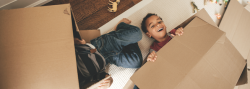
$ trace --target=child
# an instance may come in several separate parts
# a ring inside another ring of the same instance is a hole
[[[184,31],[183,33],[183,28],[181,27],[176,30],[176,29],[171,30],[168,34],[166,31],[166,27],[167,28],[163,22],[161,17],[160,17],[155,14],[150,13],[145,16],[141,24],[142,31],[149,37],[155,39],[155,40],[151,46],[150,47],[150,53],[147,58],[147,60],[155,59],[156,59],[157,55],[154,53],[161,49],[164,45],[168,43],[173,37],[177,35],[179,36],[183,35]],[[154,61],[156,60],[152,60]]]
[[[104,65],[110,63],[110,64],[114,64],[121,67],[128,68],[137,68],[141,67],[142,63],[142,57],[140,49],[137,42],[141,40],[142,38],[142,34],[139,28],[135,26],[129,25],[131,22],[130,20],[123,18],[115,28],[117,30],[103,35],[95,39],[91,40],[91,43],[87,43],[83,40],[79,40],[78,38],[75,38],[76,50],[78,47],[78,52],[75,53],[87,53],[85,52],[81,52],[80,48],[85,48],[80,46],[83,46],[92,47],[91,50],[87,50],[90,52],[95,54],[95,50],[92,49],[96,49],[96,52],[98,52],[103,56],[97,58],[101,58],[103,57],[104,60],[100,59],[99,61],[92,63],[96,63],[98,62],[103,66],[102,61],[104,61]],[[92,76],[100,74],[100,71],[103,70],[98,67],[94,68],[92,68],[96,66],[94,65],[89,65],[91,64],[85,62],[88,56],[82,56],[82,60],[78,60],[78,70],[80,74],[77,75],[82,77],[85,76],[89,75],[93,75]],[[86,73],[86,70],[84,70],[85,66],[92,66],[91,68],[87,68],[90,73],[91,74]],[[79,79],[79,83],[80,82],[85,79]],[[97,70],[101,70],[96,72],[96,71]],[[100,54],[96,53],[96,55]]]
[[[157,56],[155,52],[156,52],[161,49],[164,45],[168,43],[173,37],[177,35],[179,36],[183,35],[184,31],[183,33],[183,29],[182,27],[177,29],[178,30],[174,29],[172,30],[168,33],[166,32],[166,28],[167,28],[160,17],[155,14],[150,13],[146,15],[147,16],[143,18],[143,20],[141,24],[141,28],[144,33],[149,37],[155,39],[155,40],[151,46],[150,47],[150,53],[147,58],[148,61],[152,61],[154,62],[156,60]],[[134,89],[138,89],[137,85],[136,87],[135,85]]]

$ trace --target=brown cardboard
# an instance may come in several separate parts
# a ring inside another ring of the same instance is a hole
[[[100,30],[79,30],[79,33],[82,39],[83,39],[88,43],[90,43],[90,39],[91,40],[100,36],[101,34],[100,35]]]
[[[131,79],[139,88],[144,89],[233,89],[237,82],[241,74],[246,63],[244,59],[232,44],[226,37],[224,32],[220,30],[216,27],[211,25],[197,17],[190,22],[184,29],[185,33],[183,36],[173,38],[172,40],[157,52],[157,61],[153,62],[148,62],[139,69],[131,78]]]
[[[249,26],[250,20],[250,12],[245,9],[237,0],[231,0],[224,15],[220,24],[219,27],[222,31],[226,32],[226,35],[228,38],[245,59],[247,59],[248,54],[250,49],[250,39],[249,41],[250,35],[250,24]]]
[[[63,5],[49,6],[42,7],[28,8],[21,9],[7,10],[0,11],[0,60],[0,89],[79,89],[76,63],[74,45],[70,5],[68,3]]]

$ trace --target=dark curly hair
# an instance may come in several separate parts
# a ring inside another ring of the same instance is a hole
[[[148,31],[146,25],[146,20],[150,17],[154,15],[160,17],[156,14],[152,13],[148,13],[143,19],[141,24],[141,28],[144,33],[147,33]],[[160,19],[162,20],[161,16]]]

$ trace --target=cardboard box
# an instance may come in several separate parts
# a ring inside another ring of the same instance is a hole
[[[91,40],[100,36],[101,34],[100,35],[100,30],[79,30],[79,33],[82,39],[83,39],[88,43],[90,43]]]
[[[227,10],[226,10],[221,22],[219,26],[219,27],[222,31],[226,32],[226,35],[228,38],[240,53],[244,58],[245,59],[247,59],[248,53],[249,55],[250,45],[250,39],[249,41],[250,35],[250,24],[249,26],[250,20],[250,12],[245,9],[237,0],[230,0],[230,2],[228,5]]]
[[[73,36],[72,23],[74,19],[71,19],[71,12],[69,3],[63,5],[47,6],[41,7],[18,9],[10,10],[6,10],[0,11],[0,63],[0,89],[79,89],[76,60],[75,57],[75,53]]]
[[[157,52],[158,57],[156,63],[149,62],[144,65],[130,78],[139,88],[144,89],[233,89],[237,82],[244,68],[246,63],[244,59],[237,50],[228,39],[225,35],[225,33],[218,28],[208,23],[197,17],[196,17],[184,28],[185,34],[182,36],[173,38],[172,40]],[[210,18],[209,16],[205,18]]]

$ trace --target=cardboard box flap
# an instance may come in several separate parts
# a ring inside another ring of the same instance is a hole
[[[210,24],[205,22],[197,17],[190,23],[185,27],[185,33],[193,33],[191,34],[184,34],[183,36],[179,37],[180,36],[175,37],[175,40],[179,41],[182,44],[184,44],[196,52],[201,55],[204,55],[213,45],[218,39],[219,38],[224,34],[224,32],[219,30],[215,27],[210,25]],[[212,36],[210,35],[213,34]],[[203,44],[206,43],[205,45]],[[205,33],[207,34],[204,34]]]
[[[80,30],[79,32],[81,39],[83,39],[88,43],[90,43],[91,40],[100,36],[101,35],[100,30]]]
[[[182,36],[173,38],[173,39],[156,53],[158,57],[156,62],[152,63],[153,62],[148,62],[135,73],[130,79],[140,88],[145,89],[205,89],[231,89],[235,86],[244,67],[245,63],[242,57],[235,48],[231,45],[229,40],[225,36],[224,32],[200,19],[197,17],[188,24],[185,28],[185,34]]]
[[[49,6],[42,7],[28,8],[9,10],[0,11],[0,50],[0,71],[1,69],[0,78],[0,89],[60,89],[64,88],[71,89],[79,89],[78,81],[76,65],[75,52],[74,48],[73,35],[71,15],[70,6],[68,3],[63,5]]]
[[[250,25],[249,26],[250,20],[250,12],[245,9],[237,0],[231,0],[224,15],[220,24],[219,27],[222,31],[226,32],[226,35],[228,38],[239,51],[244,58],[244,59],[248,59],[247,58],[250,48],[250,39],[249,41],[250,35],[250,29],[249,31]]]

